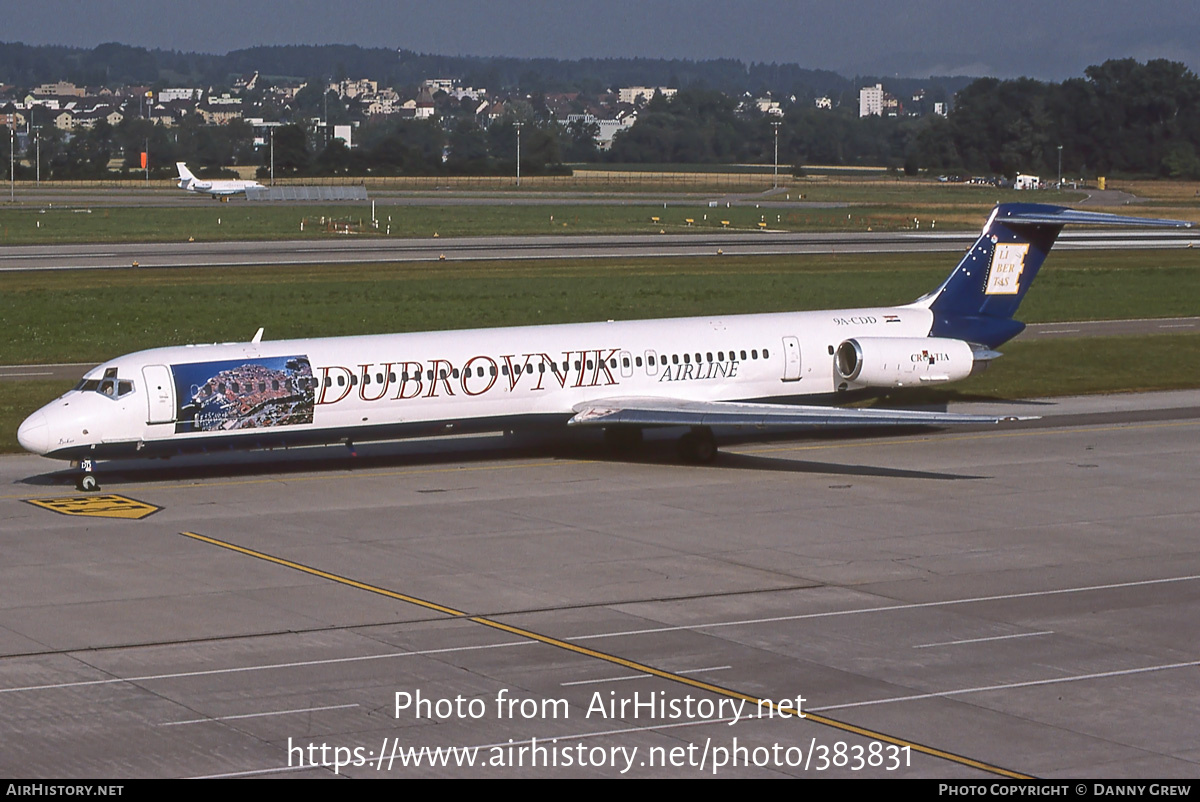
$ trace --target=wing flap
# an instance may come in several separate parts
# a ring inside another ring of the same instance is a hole
[[[713,401],[689,401],[665,398],[610,398],[578,405],[572,409],[576,414],[567,422],[571,425],[592,426],[608,426],[618,424],[650,426],[724,426],[762,429],[815,427],[992,424],[1004,421],[1036,419],[1029,417],[979,415],[931,411],[864,409],[807,405],[792,405]]]

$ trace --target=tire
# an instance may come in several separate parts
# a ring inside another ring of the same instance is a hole
[[[621,426],[604,428],[604,442],[614,455],[621,457],[628,456],[636,453],[641,447],[643,440],[643,434],[641,429],[637,427]]]
[[[88,473],[81,476],[78,480],[77,487],[80,491],[87,492],[94,492],[100,489],[97,478],[92,474]]]
[[[698,427],[680,437],[678,445],[679,456],[686,461],[699,464],[708,464],[714,461],[718,450],[711,429],[704,427]]]

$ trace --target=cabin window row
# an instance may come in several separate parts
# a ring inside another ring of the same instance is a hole
[[[245,382],[241,383],[232,381],[228,383],[222,382],[216,384],[215,389],[216,394],[224,394],[228,391],[238,394],[242,392],[254,392],[256,387],[254,382]],[[257,392],[267,392],[268,382],[257,382]],[[270,385],[271,391],[279,391],[281,387],[279,380],[271,380]],[[214,388],[209,385],[204,387],[202,393],[210,396]],[[302,380],[302,386],[307,385],[308,380]],[[317,380],[312,380],[314,388]]]
[[[637,367],[699,363],[730,360],[750,360],[769,359],[769,350],[764,348],[761,352],[757,349],[724,352],[712,352],[699,352],[656,356],[648,352],[644,362],[642,356],[634,357],[632,365]],[[486,369],[480,365],[474,368],[475,375],[481,379],[485,376],[510,375],[509,367],[492,365]],[[547,373],[547,363],[543,361],[536,365],[530,364],[514,366],[511,372],[514,377],[525,373]],[[400,381],[416,381],[421,379],[421,371],[395,373],[389,372],[386,379],[390,384]],[[457,368],[439,370],[436,376],[438,380],[459,379],[463,373]],[[384,373],[363,374],[363,384],[384,384]],[[595,369],[594,359],[573,361],[574,371]],[[435,381],[434,369],[425,369],[424,380]],[[561,369],[564,373],[571,369],[572,363],[565,359],[561,364]],[[630,357],[623,357],[619,364],[625,368],[631,368]],[[339,375],[336,379],[337,386],[345,386],[348,378]],[[348,381],[352,387],[358,384],[358,375],[351,374]],[[615,357],[608,360],[609,368],[617,369],[619,363]],[[325,387],[333,387],[334,377],[325,376]]]
[[[469,375],[473,372],[479,379],[489,374],[494,377],[498,375],[509,376],[510,372],[507,366],[501,366],[498,370],[495,365],[488,368],[478,366],[471,370],[461,370],[457,368],[439,370],[436,375],[437,380],[458,379],[465,373]],[[396,383],[398,379],[402,381],[417,381],[422,379],[422,371],[411,372],[389,372],[386,379],[390,383]],[[363,385],[383,384],[385,376],[382,372],[363,374]],[[535,372],[535,366],[531,364],[513,367],[512,376]],[[434,369],[425,369],[424,379],[431,382],[435,379]],[[347,377],[340,374],[336,379],[337,386],[346,386]],[[336,382],[332,376],[326,376],[324,381],[325,387],[331,387]],[[351,386],[358,385],[358,375],[350,374],[348,381]],[[536,367],[537,372],[544,373],[548,370],[543,362]],[[589,370],[593,367],[593,362],[589,359],[586,364]],[[563,371],[567,370],[568,362],[563,362]],[[580,363],[576,360],[574,368],[579,369]]]
[[[727,361],[725,359],[746,361],[760,359],[760,353],[758,349],[751,349],[748,353],[745,349],[739,351],[733,350],[728,352],[720,351],[716,352],[715,357],[713,352],[700,352],[664,355],[646,354],[646,366],[653,367],[660,365],[696,364]],[[769,349],[761,349],[761,359],[769,359]],[[643,358],[639,356],[635,358],[635,367],[643,367]],[[629,358],[623,358],[624,367],[629,367]],[[617,367],[614,360],[613,367]]]

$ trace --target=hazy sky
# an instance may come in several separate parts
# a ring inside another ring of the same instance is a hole
[[[1170,58],[1200,70],[1200,4],[1195,0],[991,0],[912,0],[903,3],[884,0],[606,0],[588,3],[565,0],[345,0],[199,0],[0,0],[0,40],[90,47],[109,40],[155,48],[219,53],[256,45],[341,43],[454,55],[592,57],[733,58],[749,62],[793,62],[809,68],[835,70],[844,74],[957,74],[1035,77],[1052,80],[1081,75],[1084,67],[1111,58]]]

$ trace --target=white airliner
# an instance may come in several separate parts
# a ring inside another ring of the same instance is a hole
[[[187,191],[210,194],[214,200],[221,196],[230,196],[245,193],[247,189],[264,189],[262,185],[255,181],[243,180],[202,180],[193,175],[184,162],[178,162],[177,166],[178,174],[178,187]]]
[[[93,460],[307,444],[366,441],[450,433],[561,426],[600,427],[615,446],[632,446],[646,427],[682,427],[681,455],[704,462],[716,454],[712,427],[781,428],[998,422],[1002,418],[928,411],[898,411],[792,404],[795,399],[834,401],[855,390],[931,385],[965,378],[999,355],[994,349],[1025,328],[1013,316],[1064,223],[1189,227],[1191,223],[1117,216],[1032,204],[1006,204],[995,207],[979,239],[940,287],[914,302],[894,307],[595,323],[275,341],[261,341],[262,330],[249,342],[157,348],[119,357],[90,370],[75,388],[25,419],[17,435],[22,446],[33,453],[77,462],[81,489],[97,489]]]

